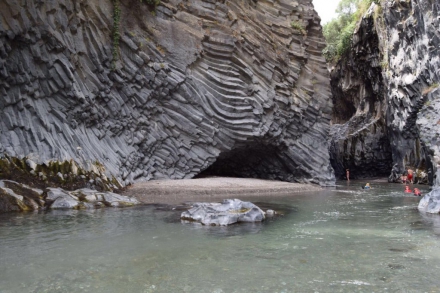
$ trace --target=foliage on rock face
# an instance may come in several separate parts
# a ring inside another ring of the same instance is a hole
[[[340,59],[343,54],[350,48],[353,33],[356,27],[357,22],[361,19],[363,15],[373,3],[380,4],[380,0],[341,0],[338,5],[336,11],[338,15],[337,17],[323,26],[323,32],[327,45],[323,52],[327,62],[332,63]]]
[[[113,0],[113,19],[112,40],[112,69],[115,69],[117,60],[119,55],[119,43],[120,35],[119,31],[120,17],[120,13],[121,13],[119,4],[119,0]]]
[[[291,23],[291,27],[296,30],[300,32],[302,35],[306,35],[306,31],[304,27],[298,22],[296,21],[292,21]]]
[[[113,18],[112,41],[112,69],[113,71],[116,67],[116,61],[118,60],[119,54],[119,44],[120,34],[119,30],[120,22],[120,16],[121,12],[120,8],[120,4],[119,0],[113,0]],[[141,3],[144,2],[151,7],[156,8],[156,6],[160,4],[161,0],[140,0]]]
[[[140,2],[144,2],[148,5],[155,7],[160,4],[161,0],[140,0]]]

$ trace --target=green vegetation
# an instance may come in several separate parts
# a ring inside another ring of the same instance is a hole
[[[323,52],[327,62],[332,63],[340,59],[343,54],[350,48],[353,33],[356,27],[356,25],[373,2],[380,5],[380,0],[341,0],[338,5],[336,11],[338,14],[337,18],[324,25],[323,32],[327,45]],[[379,12],[375,11],[375,20],[378,16]]]
[[[297,21],[292,21],[291,23],[291,27],[296,30],[300,32],[302,35],[306,35],[306,31],[304,27]]]
[[[119,31],[120,19],[120,13],[121,13],[119,0],[113,0],[113,20],[112,39],[113,43],[112,50],[112,69],[113,71],[116,67],[116,61],[118,60],[119,54],[119,43],[120,35]]]
[[[116,67],[116,62],[119,58],[119,46],[120,32],[119,32],[121,12],[119,0],[113,0],[113,18],[112,41],[112,62],[111,67],[113,71]],[[161,3],[161,0],[140,0],[141,3],[144,2],[149,6],[154,9],[153,11],[155,11],[156,7]],[[134,33],[129,33],[132,34]]]
[[[140,2],[145,2],[146,4],[151,6],[155,8],[156,6],[160,4],[161,0],[140,0]]]
[[[435,89],[440,86],[440,84],[438,83],[434,83],[428,87],[424,89],[423,88],[422,94],[423,96],[428,94],[432,92]]]

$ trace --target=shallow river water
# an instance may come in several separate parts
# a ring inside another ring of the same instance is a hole
[[[26,214],[14,214],[0,215],[0,292],[122,292],[126,293],[145,292],[327,292],[440,292],[440,215],[421,214],[417,209],[419,197],[404,194],[402,185],[371,182],[374,189],[368,191],[360,189],[361,183],[353,181],[349,184],[340,181],[337,188],[331,188],[319,193],[298,194],[282,197],[259,197],[253,201],[264,208],[271,207],[285,215],[261,224],[245,224],[226,227],[207,227],[194,224],[182,224],[178,219],[180,212],[157,206],[89,211],[56,211]]]

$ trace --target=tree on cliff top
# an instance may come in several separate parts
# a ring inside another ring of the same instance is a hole
[[[366,12],[373,2],[379,4],[381,0],[341,0],[336,10],[338,16],[323,26],[323,32],[327,45],[323,51],[323,53],[328,63],[336,63],[341,57],[350,47],[352,36],[356,26],[356,23],[361,19],[363,14]]]

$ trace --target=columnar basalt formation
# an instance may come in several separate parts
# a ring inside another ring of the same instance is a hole
[[[392,165],[391,147],[387,136],[386,119],[386,104],[385,100],[386,92],[381,65],[382,55],[372,9],[364,16],[359,24],[353,37],[352,47],[331,71],[331,82],[334,106],[333,113],[331,135],[330,155],[332,164],[338,177],[345,176],[345,169],[350,169],[350,178],[358,178],[389,175]]]
[[[24,158],[32,165],[68,161],[85,170],[90,170],[97,165],[106,169],[100,174],[110,181],[112,177],[124,185],[140,180],[192,178],[210,167],[207,173],[325,184],[333,184],[334,176],[329,161],[327,140],[332,109],[326,66],[321,53],[324,45],[319,20],[310,0],[289,1],[260,0],[256,1],[174,0],[164,1],[154,10],[137,0],[121,0],[120,40],[117,57],[112,70],[112,46],[113,6],[111,0],[75,1],[71,0],[43,1],[34,0],[24,1],[5,0],[0,3],[0,154],[13,158]],[[233,166],[235,174],[228,173]]]
[[[387,19],[388,37],[388,67],[385,71],[388,83],[388,103],[387,122],[389,135],[393,150],[393,160],[401,170],[408,166],[422,170],[428,174],[428,179],[431,184],[437,183],[435,178],[439,171],[440,141],[440,116],[438,111],[428,116],[426,112],[438,107],[438,100],[440,96],[440,91],[435,89],[439,87],[440,77],[440,2],[433,0],[420,0],[416,1],[404,1],[387,3],[385,11],[385,19]],[[425,119],[431,120],[432,124],[422,126],[419,122]]]
[[[339,63],[332,74],[332,83],[336,110],[341,103],[346,105],[349,116],[334,115],[334,121],[339,124],[334,126],[332,131],[331,156],[337,175],[342,175],[342,168],[352,167],[365,169],[381,167],[373,173],[383,175],[387,168],[390,173],[390,181],[398,181],[402,173],[409,168],[416,170],[418,180],[433,184],[438,169],[439,145],[438,135],[440,131],[438,121],[440,117],[434,110],[434,105],[439,96],[438,88],[440,79],[440,5],[439,1],[423,0],[410,1],[383,1],[380,7],[374,3],[359,25],[353,37],[354,41],[347,59]],[[365,153],[369,153],[371,159],[367,165],[351,164],[363,159]],[[427,111],[431,111],[432,120],[426,121]],[[342,146],[351,146],[351,150],[347,152]],[[358,144],[352,148],[355,140]],[[372,147],[365,146],[366,142]]]

